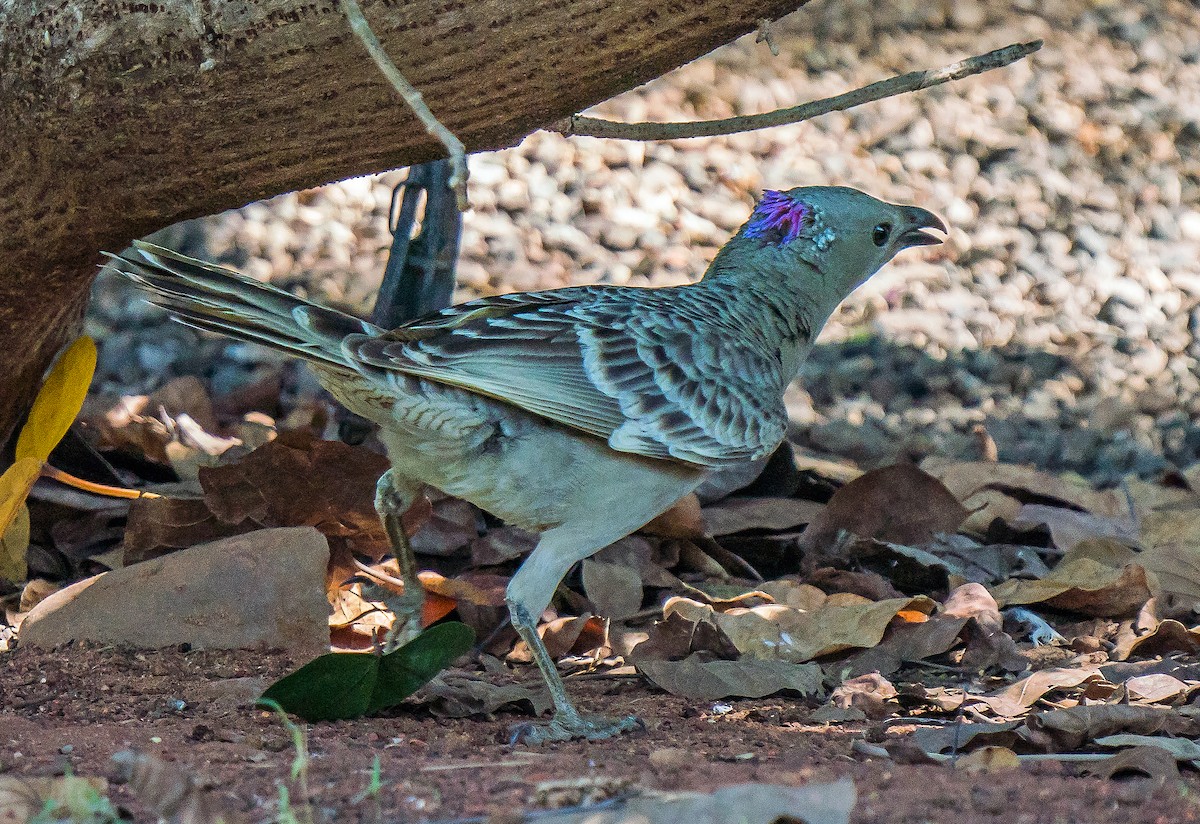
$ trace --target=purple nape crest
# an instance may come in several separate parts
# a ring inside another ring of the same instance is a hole
[[[808,204],[795,200],[785,193],[777,190],[766,190],[753,212],[744,232],[745,237],[762,239],[779,244],[791,242],[797,239],[812,220],[812,209]]]

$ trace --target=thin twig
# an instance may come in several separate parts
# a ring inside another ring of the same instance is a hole
[[[1011,45],[934,70],[915,71],[871,84],[840,95],[766,113],[715,120],[677,123],[623,123],[576,115],[556,123],[549,129],[567,136],[582,136],[647,141],[727,135],[800,122],[828,113],[845,110],[866,103],[909,92],[927,88],[1008,65],[1040,49],[1043,41],[1037,41]]]
[[[769,18],[762,18],[757,23],[758,27],[755,40],[756,43],[765,42],[772,56],[778,57],[780,53],[780,49],[773,36],[771,28],[772,22]]]
[[[1020,763],[1045,762],[1088,763],[1109,760],[1120,753],[1035,753],[1033,754],[1019,754],[1015,757]],[[928,757],[935,761],[942,762],[952,761],[956,756],[951,754],[935,753],[925,753]]]
[[[356,558],[352,558],[352,562],[359,571],[371,578],[376,582],[385,583],[402,590],[404,589],[405,585],[404,581],[388,574],[382,570],[371,567],[363,563]]]
[[[425,127],[427,132],[438,140],[447,150],[452,170],[448,184],[455,191],[457,208],[465,212],[469,207],[467,195],[467,182],[469,175],[464,144],[447,128],[441,123],[428,107],[421,94],[402,74],[387,54],[365,18],[357,0],[340,0],[341,9],[348,20],[352,29],[365,46],[378,67],[397,92],[414,112]]]

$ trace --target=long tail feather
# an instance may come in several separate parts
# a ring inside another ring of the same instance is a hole
[[[354,369],[342,353],[341,343],[349,335],[382,333],[379,328],[356,317],[317,305],[228,269],[191,258],[157,245],[135,240],[133,247],[122,256],[110,255],[112,268],[153,293],[152,302],[168,310],[178,322],[278,349],[298,357],[348,369]]]

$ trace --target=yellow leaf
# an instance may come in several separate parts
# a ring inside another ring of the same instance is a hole
[[[5,532],[0,537],[0,580],[7,580],[13,583],[23,582],[27,576],[26,552],[29,544],[30,534],[30,521],[28,507],[23,504],[18,510],[16,516]]]
[[[4,534],[17,516],[31,488],[41,472],[42,460],[30,456],[18,460],[0,476],[0,534]]]
[[[82,406],[96,366],[96,346],[90,337],[82,336],[73,342],[60,356],[45,380],[19,436],[16,448],[16,459],[35,458],[40,462],[44,462],[75,420]]]
[[[1000,746],[988,746],[974,751],[959,759],[955,764],[956,768],[973,774],[1007,772],[1018,769],[1020,765],[1019,757],[1013,750]]]

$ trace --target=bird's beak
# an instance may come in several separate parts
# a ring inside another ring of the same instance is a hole
[[[905,230],[900,239],[903,247],[909,247],[938,244],[942,242],[941,238],[924,232],[925,229],[934,229],[943,233],[947,231],[946,227],[941,219],[928,210],[914,206],[903,206],[902,211],[909,228]]]

